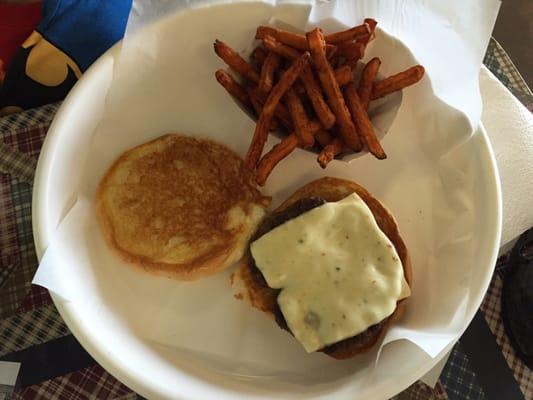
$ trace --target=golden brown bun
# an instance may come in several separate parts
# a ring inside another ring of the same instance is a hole
[[[250,238],[264,214],[269,202],[257,189],[252,176],[244,167],[241,158],[228,148],[212,141],[175,134],[168,134],[127,151],[116,160],[99,184],[96,197],[96,207],[98,219],[108,242],[125,260],[148,271],[176,279],[191,280],[210,275],[232,264],[241,258]]]
[[[396,221],[389,211],[363,187],[352,181],[329,177],[325,177],[309,183],[297,191],[278,207],[273,213],[282,211],[300,199],[318,197],[330,202],[339,201],[355,191],[367,205],[376,219],[378,225],[394,245],[402,263],[406,281],[411,287],[412,277],[411,265],[406,247],[399,233]],[[277,298],[279,290],[275,290],[267,286],[263,279],[257,279],[252,268],[251,256],[249,249],[241,261],[238,270],[231,276],[236,298],[247,300],[255,307],[265,312],[278,321],[280,313]],[[376,344],[384,335],[392,322],[400,317],[404,311],[405,305],[405,299],[397,302],[397,307],[393,314],[380,323],[369,328],[363,333],[328,346],[321,350],[319,350],[336,359],[346,359],[368,350]]]

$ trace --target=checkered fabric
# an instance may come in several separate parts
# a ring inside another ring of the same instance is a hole
[[[391,400],[447,400],[448,398],[446,391],[439,381],[435,387],[436,388],[432,388],[420,381],[418,381],[405,390],[399,394],[393,397]]]
[[[31,198],[34,169],[47,129],[59,106],[57,103],[0,118],[0,359],[15,353],[48,346],[55,341],[72,338],[71,334],[55,308],[47,291],[40,287],[32,287],[30,283],[38,264],[33,243],[31,220]],[[17,387],[11,399],[114,399],[129,400],[142,398],[115,379],[88,356],[89,364],[40,382],[32,383],[25,387]],[[436,388],[431,388],[421,382],[417,382],[396,396],[394,400],[428,400],[483,399],[487,397],[460,342],[455,346]],[[506,259],[500,259],[496,273],[481,307],[481,311],[526,399],[533,399],[533,377],[530,371],[516,358],[504,332],[500,314],[501,279],[498,272],[506,268]],[[484,64],[528,107],[533,110],[533,95],[504,51],[495,40],[491,40]]]
[[[24,313],[16,314],[8,318],[0,320],[0,357],[13,352],[22,350],[32,346],[47,342],[70,334],[70,332],[54,306],[51,304],[32,310]]]
[[[11,132],[15,132],[23,128],[34,126],[41,124],[50,124],[60,105],[59,101],[58,103],[49,104],[36,108],[24,111],[25,112],[12,114],[0,118],[0,135]]]
[[[491,38],[484,60],[484,63],[487,67],[530,111],[533,111],[533,94],[531,90],[527,85],[512,61],[501,46],[495,39]]]
[[[11,400],[21,400],[25,399],[42,400],[74,400],[97,399],[135,399],[136,397],[132,391],[118,381],[97,364],[93,366],[30,386],[21,390],[15,391]]]
[[[533,399],[533,373],[515,354],[505,333],[500,311],[501,305],[502,281],[501,276],[507,267],[508,258],[504,258],[498,263],[498,267],[490,285],[481,307],[480,307],[491,330],[495,337],[498,344],[507,363],[520,387],[520,388],[526,399]]]
[[[484,391],[477,381],[476,376],[465,353],[462,351],[460,342],[454,346],[454,347],[446,365],[440,377],[440,381],[445,388],[447,395],[450,400],[484,400],[486,397]]]
[[[31,286],[30,290],[29,292],[20,305],[17,310],[18,313],[23,313],[37,308],[46,306],[52,304],[52,300],[48,291],[48,290],[40,286]]]

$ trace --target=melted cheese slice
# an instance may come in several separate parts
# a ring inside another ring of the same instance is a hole
[[[339,341],[356,335],[389,316],[395,311],[397,301],[410,295],[410,289],[405,279],[402,265],[394,246],[378,226],[370,210],[355,192],[341,201],[326,203],[280,225],[251,244],[251,252],[257,266],[271,288],[282,289],[278,297],[278,304],[291,331],[309,353]]]

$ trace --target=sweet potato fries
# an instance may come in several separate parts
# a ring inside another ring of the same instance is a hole
[[[358,82],[354,82],[355,67],[363,57],[368,44],[375,36],[376,21],[367,17],[362,24],[340,32],[325,34],[318,27],[303,35],[268,26],[258,26],[255,37],[259,44],[251,53],[249,62],[224,42],[216,40],[214,44],[215,52],[233,72],[234,76],[221,69],[215,72],[216,80],[237,100],[257,118],[256,128],[245,158],[245,166],[255,173],[256,181],[259,185],[264,185],[275,166],[298,147],[316,150],[318,163],[323,168],[336,157],[345,152],[357,152],[365,148],[378,159],[385,159],[386,155],[376,135],[368,114],[369,103],[418,82],[424,76],[424,68],[418,65],[384,79],[376,81],[381,60],[374,56],[363,68]],[[286,132],[286,137],[264,154],[264,147],[270,130]]]

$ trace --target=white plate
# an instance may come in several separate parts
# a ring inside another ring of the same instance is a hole
[[[158,344],[137,333],[136,325],[143,322],[141,310],[137,315],[134,307],[142,307],[142,303],[132,303],[129,309],[112,296],[102,300],[103,308],[89,313],[82,302],[67,302],[52,294],[56,306],[72,332],[92,356],[107,370],[134,390],[149,398],[238,398],[295,397],[369,399],[387,398],[406,388],[432,368],[453,344],[433,360],[404,342],[391,344],[384,367],[385,373],[379,373],[371,383],[360,378],[367,367],[364,358],[346,363],[324,360],[322,355],[311,355],[309,367],[293,379],[283,380],[278,377],[258,372],[224,373],[224,363],[216,359],[203,359],[197,354]],[[37,253],[41,257],[60,221],[75,201],[77,188],[82,184],[82,173],[85,160],[83,155],[91,142],[91,136],[103,112],[104,100],[112,78],[113,66],[118,50],[117,45],[98,60],[84,75],[65,100],[48,132],[39,160],[34,187],[33,210],[34,235]],[[462,148],[463,155],[469,159],[468,172],[476,183],[476,189],[469,200],[474,204],[476,215],[471,231],[471,244],[476,263],[472,271],[469,301],[463,323],[464,330],[477,310],[489,283],[495,261],[501,223],[500,188],[493,155],[485,132],[481,127]],[[216,282],[228,282],[226,273],[217,277],[190,284],[180,284],[178,290],[191,291],[200,288],[227,300],[229,285],[221,286]],[[269,335],[283,335],[260,314],[239,303],[236,307],[251,320],[269,330]],[[103,292],[111,294],[116,284],[117,293],[122,293],[121,283],[132,284],[141,297],[144,289],[126,275],[122,281],[99,282],[106,287]],[[174,29],[177,36],[183,22],[166,19],[151,29]],[[212,304],[195,304],[194,311],[206,316]],[[203,14],[196,12],[186,14],[188,25]],[[216,337],[216,332],[191,331],[191,335],[203,335]],[[251,5],[226,4],[229,13],[232,7],[251,7]],[[143,119],[142,114],[116,116]],[[242,120],[236,126],[249,128],[249,123]],[[373,192],[372,180],[362,181]],[[163,285],[168,288],[178,284],[168,280]],[[227,32],[228,36],[238,37],[242,32]],[[187,312],[191,305],[183,305],[180,312]],[[146,139],[153,137],[157,132],[146,132]],[[400,214],[400,223],[410,213]],[[222,94],[213,92],[215,102]],[[157,94],[146,94],[156,101]],[[366,161],[355,160],[353,166]],[[205,99],[207,108],[210,100],[208,95]],[[232,109],[227,115],[238,115]],[[173,325],[170,320],[163,330]],[[161,104],[168,109],[173,110],[168,104]],[[173,18],[184,18],[184,13]],[[239,135],[250,135],[247,130]],[[261,18],[261,12],[257,12],[256,18]],[[99,160],[90,160],[95,166]],[[279,176],[271,179],[279,182]],[[183,304],[171,304],[177,308]],[[176,130],[185,129],[177,125]],[[205,121],[197,121],[206,126]]]

